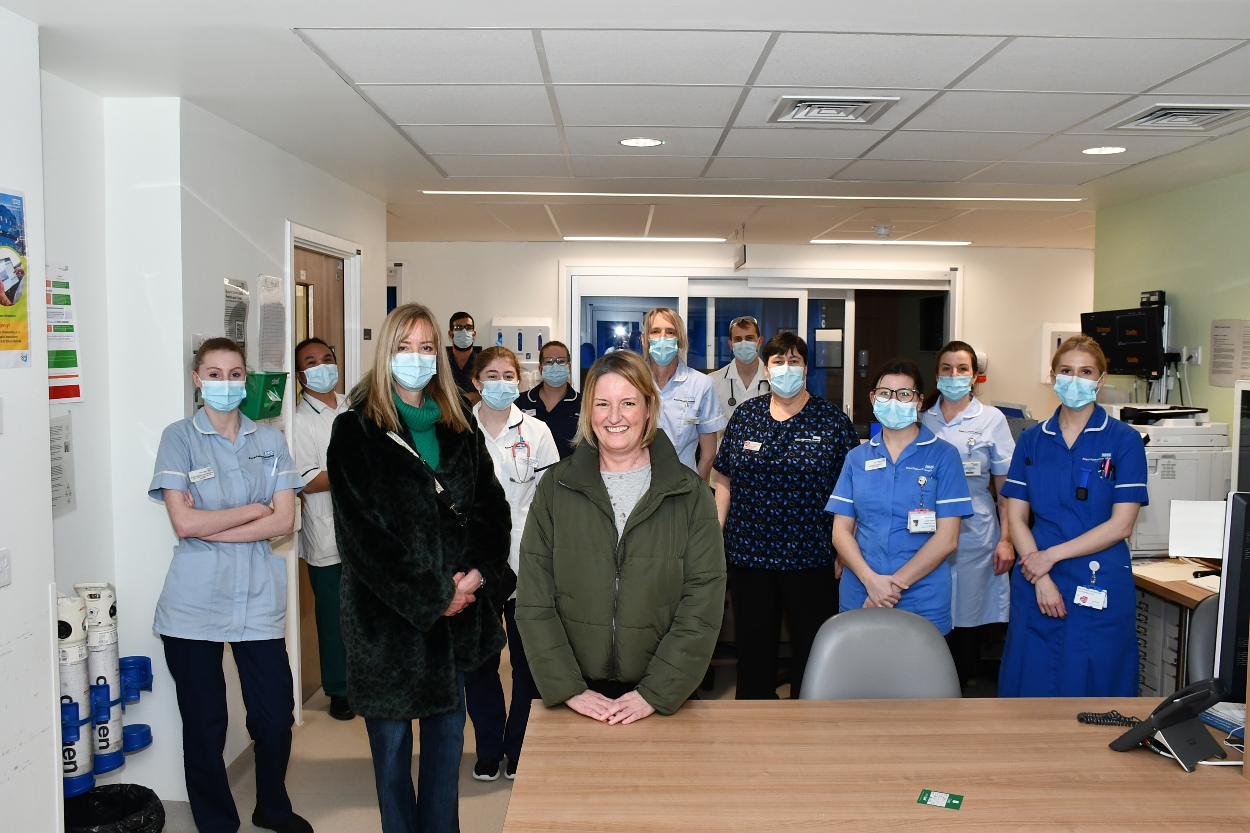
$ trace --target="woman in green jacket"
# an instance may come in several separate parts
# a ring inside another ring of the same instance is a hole
[[[705,675],[720,628],[724,605],[725,563],[722,537],[713,496],[695,472],[683,465],[667,436],[659,430],[660,397],[644,360],[632,351],[616,351],[595,361],[586,378],[575,453],[553,466],[538,486],[521,543],[516,619],[537,686],[548,707],[563,703],[581,714],[609,724],[628,724],[656,712],[671,714],[691,695]]]

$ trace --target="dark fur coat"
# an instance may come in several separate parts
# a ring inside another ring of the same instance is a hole
[[[457,433],[440,424],[435,426],[440,452],[436,477],[468,521],[463,527],[435,497],[434,479],[425,463],[375,423],[352,409],[336,418],[327,457],[337,542],[343,565],[340,589],[342,635],[346,650],[349,699],[355,711],[365,717],[410,720],[453,711],[461,705],[456,673],[473,669],[504,647],[505,639],[498,612],[511,586],[506,580],[511,522],[509,508],[476,421],[469,415],[470,432]],[[452,618],[441,615],[453,599],[452,574],[477,567],[487,584],[474,603]],[[398,435],[410,443],[406,430]]]

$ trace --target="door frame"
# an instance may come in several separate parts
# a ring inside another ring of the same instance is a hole
[[[294,346],[294,324],[295,248],[299,247],[342,259],[344,264],[343,296],[344,333],[342,359],[346,390],[350,390],[359,379],[361,371],[361,304],[360,300],[362,247],[357,243],[287,220],[286,225],[286,242],[284,293],[287,312],[287,345],[284,360],[288,374],[284,401],[292,405],[282,410],[282,430],[287,438],[294,437],[295,391],[296,383],[291,365]],[[296,534],[276,540],[274,553],[285,557],[287,578],[287,607],[285,634],[293,682],[294,720],[297,725],[302,725],[302,647],[299,626],[300,616],[298,554],[298,538],[300,525],[300,504],[297,500]]]

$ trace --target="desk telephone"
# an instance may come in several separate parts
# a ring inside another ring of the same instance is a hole
[[[1209,679],[1194,683],[1176,692],[1161,703],[1148,718],[1139,722],[1109,745],[1114,751],[1128,751],[1143,745],[1161,747],[1173,756],[1187,772],[1193,772],[1199,762],[1213,757],[1221,759],[1227,758],[1227,754],[1212,736],[1200,716],[1205,710],[1221,701],[1226,692],[1220,679]]]

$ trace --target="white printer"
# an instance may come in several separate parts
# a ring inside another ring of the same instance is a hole
[[[1141,434],[1146,445],[1148,476],[1147,482],[1150,503],[1140,511],[1128,545],[1134,557],[1159,556],[1167,551],[1171,500],[1201,501],[1226,499],[1231,483],[1232,452],[1229,443],[1227,424],[1208,422],[1206,409],[1157,404],[1109,404],[1104,406],[1111,415],[1132,426]]]

